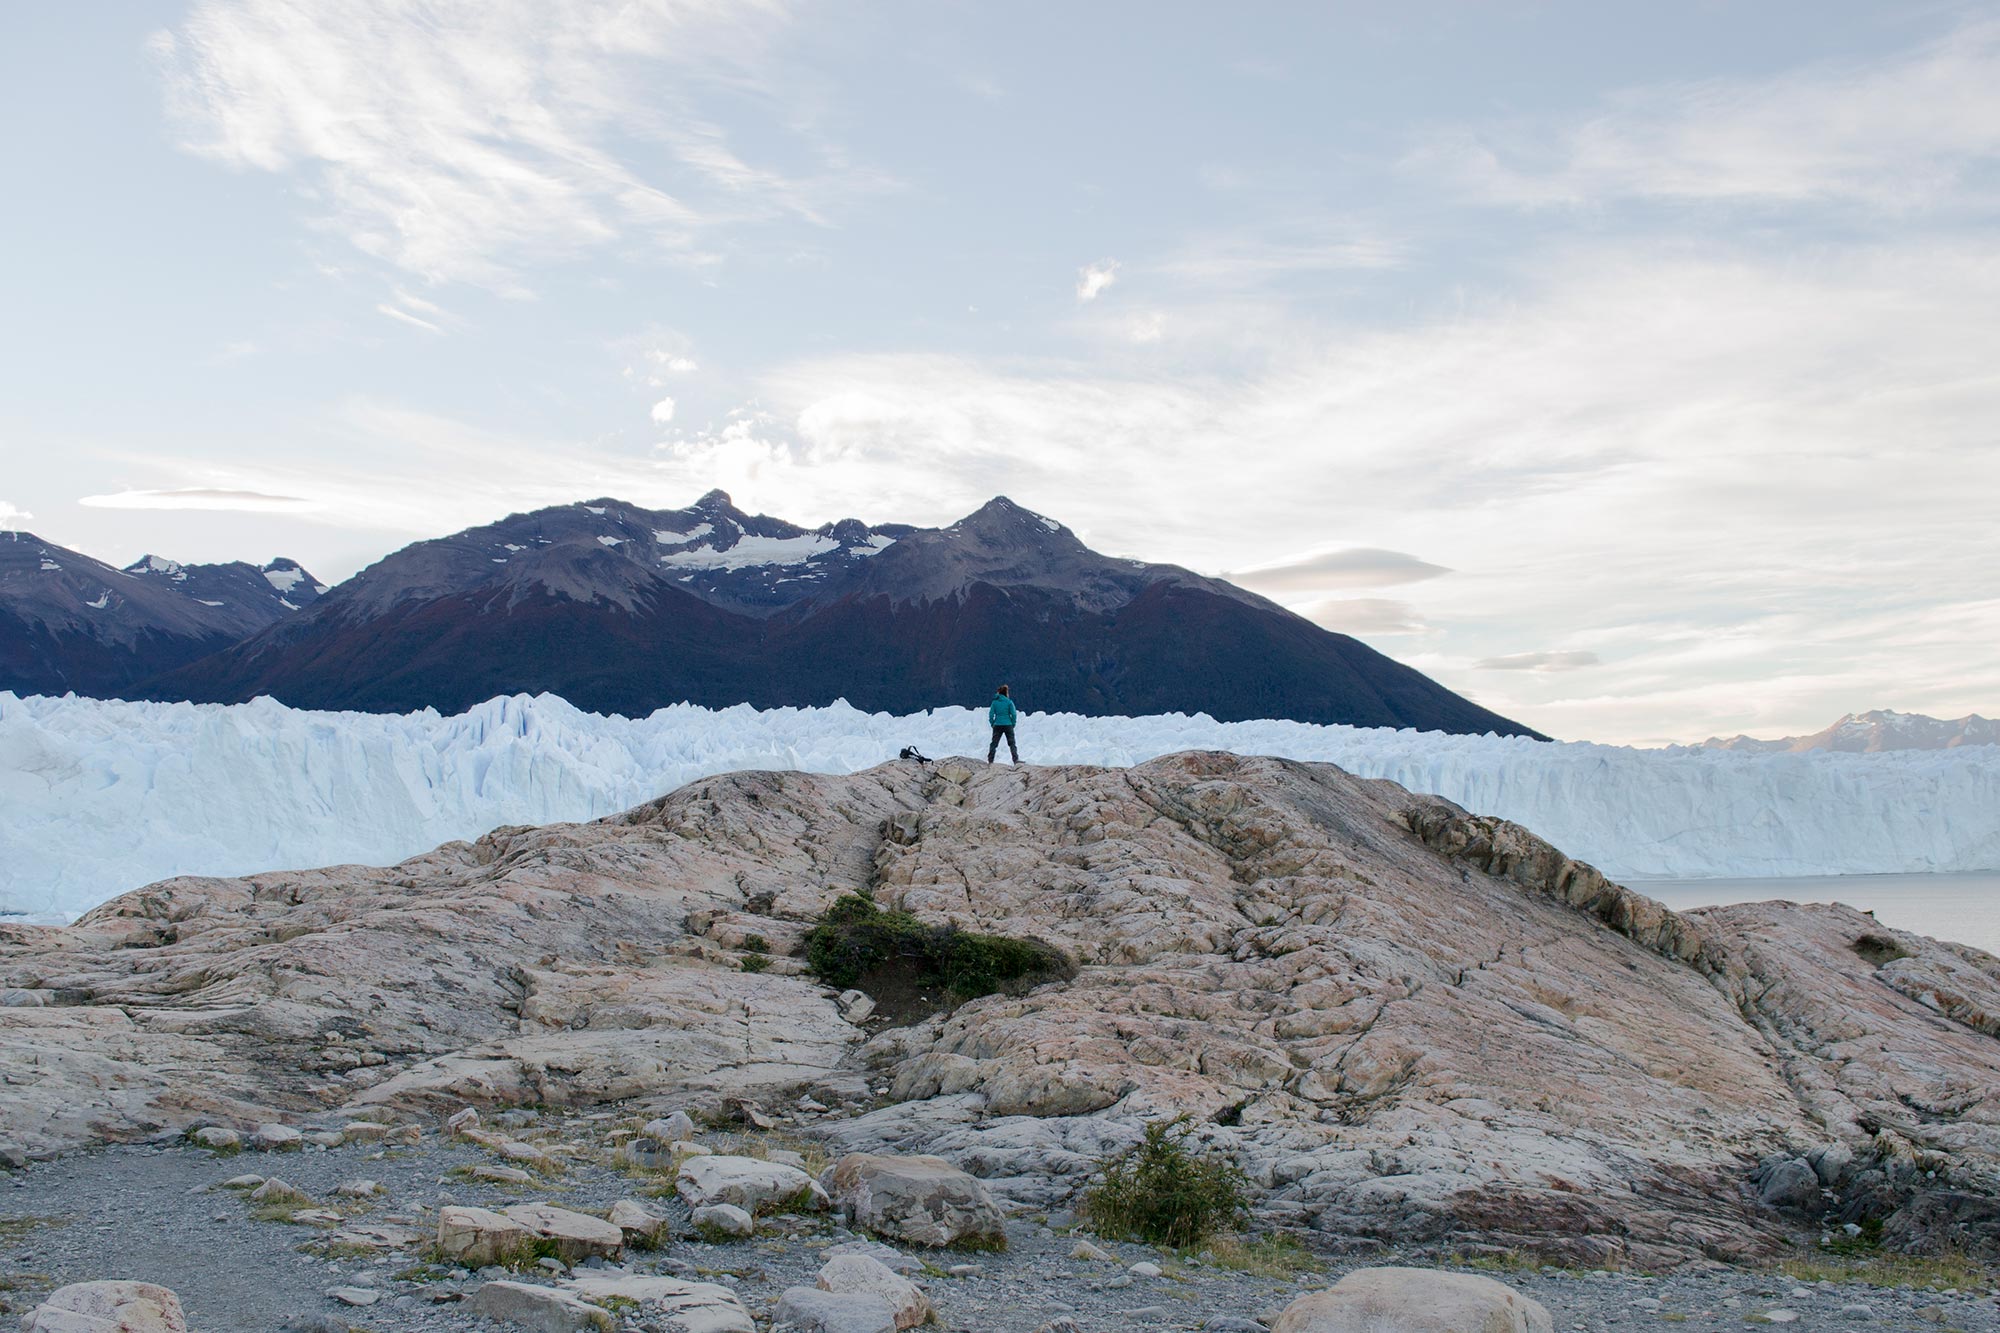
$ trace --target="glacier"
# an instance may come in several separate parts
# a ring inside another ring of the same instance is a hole
[[[474,838],[500,825],[588,820],[633,806],[697,778],[743,768],[851,772],[890,760],[907,744],[934,756],[968,753],[986,742],[984,711],[952,708],[905,716],[865,713],[841,703],[819,708],[669,707],[638,719],[591,715],[552,695],[498,697],[455,716],[297,711],[266,698],[242,705],[189,705],[0,694],[0,914],[61,921],[130,889],[180,874],[225,875],[346,863],[389,864],[449,840]],[[1020,725],[1023,756],[1033,763],[1127,765],[1183,749],[1212,749],[1328,762],[1519,822],[1617,878],[1644,879],[1970,871],[2000,868],[2000,746],[1863,754],[1661,750],[1269,721],[1220,723],[1202,714],[1127,718],[1028,713]]]

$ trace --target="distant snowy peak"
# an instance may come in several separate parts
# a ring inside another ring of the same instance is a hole
[[[266,567],[289,585],[281,590],[254,564],[189,565],[150,555],[122,569],[22,532],[0,542],[0,688],[19,692],[123,694],[150,677],[219,650],[271,626],[317,597],[321,587],[291,560]]]
[[[1948,720],[1892,710],[1875,710],[1847,715],[1818,733],[1770,740],[1741,735],[1731,738],[1711,738],[1698,747],[1760,753],[1830,751],[1857,753],[1942,750],[1971,745],[2000,745],[2000,722],[1974,714]]]
[[[169,586],[205,606],[237,609],[256,623],[242,633],[252,633],[314,602],[329,589],[311,576],[297,561],[282,557],[262,566],[240,561],[220,564],[187,564],[149,554],[125,567],[122,573],[135,578],[155,581]]]

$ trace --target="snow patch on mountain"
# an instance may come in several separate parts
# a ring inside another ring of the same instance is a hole
[[[140,703],[0,694],[0,911],[68,914],[174,874],[232,874],[353,862],[383,864],[501,825],[583,820],[617,812],[700,777],[744,768],[852,772],[886,761],[907,744],[936,755],[973,750],[986,736],[983,711],[946,708],[900,718],[846,707],[710,710],[681,704],[636,720],[585,713],[554,696],[496,698],[457,716],[306,712],[265,699],[237,706]],[[1203,715],[1092,718],[1030,713],[1022,721],[1023,750],[1034,762],[1130,765],[1175,750],[1212,749],[1327,761],[1521,823],[1622,878],[1886,873],[2000,868],[2000,747],[1963,747],[1937,752],[1758,754],[1698,750],[1664,751],[1270,721],[1221,724]]]
[[[745,533],[732,545],[722,550],[706,546],[660,556],[660,563],[669,567],[731,570],[755,566],[803,563],[839,549],[839,543],[831,538],[812,533],[788,537],[766,537]]]

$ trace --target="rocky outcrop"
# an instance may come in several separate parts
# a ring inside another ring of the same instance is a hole
[[[1676,915],[1518,828],[1325,766],[1193,752],[1126,769],[892,765],[849,777],[754,773],[711,779],[597,824],[504,830],[394,866],[165,882],[109,903],[66,930],[0,930],[0,986],[62,997],[61,1003],[0,1008],[0,1117],[27,1153],[198,1126],[355,1124],[351,1112],[642,1102],[643,1118],[678,1108],[755,1120],[757,1102],[857,1103],[886,1087],[888,1104],[820,1128],[837,1154],[933,1155],[976,1178],[997,1203],[1057,1207],[1149,1119],[1189,1112],[1197,1144],[1228,1155],[1249,1173],[1258,1217],[1339,1243],[1523,1248],[1590,1265],[1758,1256],[1802,1229],[1879,1219],[1894,1244],[1988,1246],[2000,1223],[2000,960],[1889,929],[1846,907],[1760,904]],[[1079,966],[1072,980],[986,998],[899,1028],[804,975],[801,959],[770,953],[761,972],[740,969],[749,935],[792,942],[840,895],[859,891],[929,922],[1048,942]],[[664,1170],[676,1151],[648,1136]]]

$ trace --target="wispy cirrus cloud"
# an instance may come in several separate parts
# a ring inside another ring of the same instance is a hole
[[[194,510],[262,512],[295,511],[314,507],[314,501],[300,496],[264,493],[258,491],[204,487],[187,487],[170,489],[137,489],[81,497],[77,503],[93,508],[139,510]]]
[[[1535,651],[1484,658],[1475,663],[1476,669],[1493,670],[1551,672],[1574,670],[1599,665],[1601,660],[1596,653],[1588,651]]]
[[[1762,79],[1714,79],[1638,88],[1619,93],[1588,115],[1530,117],[1487,127],[1447,129],[1432,135],[1403,164],[1415,174],[1441,176],[1497,203],[1529,207],[1594,203],[1622,198],[1715,202],[1839,202],[1898,212],[1943,203],[1979,169],[2000,160],[2000,20],[1970,22],[1942,38],[1884,60],[1824,62]]]
[[[733,222],[784,215],[821,220],[829,199],[882,183],[866,170],[843,164],[792,174],[743,158],[720,127],[705,120],[680,90],[715,81],[755,89],[769,40],[789,18],[781,0],[584,0],[555,6],[534,0],[454,0],[414,14],[399,0],[202,0],[182,23],[152,39],[184,147],[239,169],[296,174],[306,182],[326,224],[369,254],[428,279],[470,281],[503,290],[521,289],[520,265],[557,259],[625,239],[658,256],[703,258],[717,231]],[[417,310],[389,304],[382,313],[408,324],[439,323]]]

